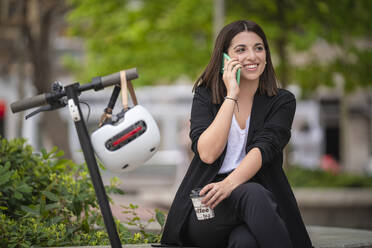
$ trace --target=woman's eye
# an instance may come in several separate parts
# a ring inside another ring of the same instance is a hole
[[[260,46],[256,47],[256,50],[259,51],[263,51],[265,49],[263,48],[265,47]]]
[[[236,49],[237,54],[238,53],[241,53],[245,51],[245,49],[243,48],[240,48]]]

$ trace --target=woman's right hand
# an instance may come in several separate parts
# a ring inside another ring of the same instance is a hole
[[[225,86],[227,90],[227,96],[237,99],[237,97],[239,93],[239,85],[237,84],[236,75],[238,69],[243,67],[242,66],[238,60],[239,59],[233,58],[230,60],[226,60],[228,59],[224,58],[224,72],[222,76]]]

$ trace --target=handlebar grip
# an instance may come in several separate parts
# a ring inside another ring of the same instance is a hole
[[[43,105],[47,103],[46,94],[41,94],[36,96],[35,96],[21,100],[11,103],[11,106],[10,106],[13,113],[15,113]]]
[[[115,84],[120,83],[120,72],[118,72],[105,76],[101,77],[101,82],[104,88],[105,87],[110,86]],[[132,69],[125,70],[126,74],[126,79],[129,81],[138,78],[137,68],[130,68]]]

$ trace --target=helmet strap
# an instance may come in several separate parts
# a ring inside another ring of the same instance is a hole
[[[122,94],[122,102],[124,111],[126,111],[129,109],[127,91],[128,89],[134,106],[138,104],[135,92],[133,86],[132,82],[126,80],[126,74],[125,70],[122,71],[120,71],[120,86],[119,84],[115,85],[115,87],[112,94],[108,105],[105,109],[100,119],[99,127],[100,127],[108,122],[111,122],[112,114],[115,103],[121,90]]]
[[[128,110],[129,109],[128,102],[128,96],[127,91],[129,88],[129,93],[130,93],[133,104],[136,105],[138,104],[134,89],[132,84],[131,81],[127,81],[126,78],[126,74],[125,70],[121,70],[123,71],[120,71],[121,89],[122,98],[122,102],[124,110]]]

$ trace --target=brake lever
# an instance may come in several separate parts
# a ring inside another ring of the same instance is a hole
[[[65,100],[60,99],[58,102],[44,106],[43,106],[39,108],[27,115],[25,117],[26,120],[31,117],[41,112],[49,111],[61,108],[66,106],[67,104]]]

